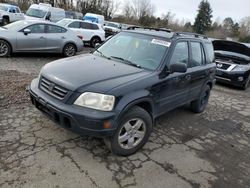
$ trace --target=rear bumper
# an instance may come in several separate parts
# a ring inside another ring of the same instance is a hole
[[[83,135],[88,135],[96,137],[105,137],[112,136],[117,128],[115,120],[114,122],[115,116],[115,112],[104,112],[72,105],[63,103],[63,102],[50,96],[38,88],[38,80],[36,79],[32,81],[29,92],[32,104],[39,110],[56,123],[62,127],[78,134]],[[112,126],[111,128],[107,129],[104,128],[104,122],[110,122]]]
[[[247,78],[249,77],[250,71],[234,72],[225,71],[219,70],[217,68],[216,73],[216,81],[218,82],[230,84],[236,86],[243,86],[246,82]]]

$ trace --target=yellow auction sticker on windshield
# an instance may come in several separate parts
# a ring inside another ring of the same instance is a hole
[[[172,44],[170,42],[162,40],[157,39],[153,39],[151,42],[151,43],[164,46],[168,47]]]

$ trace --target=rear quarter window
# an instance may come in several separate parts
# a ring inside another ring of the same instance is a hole
[[[206,60],[208,64],[211,63],[213,63],[215,58],[214,51],[214,49],[212,43],[205,43],[206,53],[207,56]]]

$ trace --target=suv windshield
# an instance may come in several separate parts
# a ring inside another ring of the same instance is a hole
[[[102,56],[110,58],[114,60],[122,62],[128,64],[133,64],[139,67],[151,70],[155,70],[159,66],[164,55],[168,49],[170,43],[165,39],[157,37],[142,34],[125,32],[121,32],[110,39],[106,42],[99,48],[98,47],[98,51],[93,54],[102,54]]]
[[[40,18],[43,18],[45,16],[47,12],[43,10],[37,9],[29,8],[26,14],[28,16]]]
[[[8,7],[4,5],[0,5],[0,10],[7,11],[8,9]]]

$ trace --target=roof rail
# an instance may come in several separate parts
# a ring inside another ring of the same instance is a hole
[[[132,30],[141,29],[148,30],[161,31],[171,33],[171,30],[169,29],[163,28],[159,28],[147,27],[135,26],[131,26],[126,29],[128,30]]]
[[[205,35],[195,33],[187,32],[175,32],[175,33],[173,37],[177,36],[186,35],[193,36],[197,38],[200,38],[207,39],[209,38]]]

